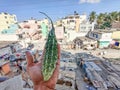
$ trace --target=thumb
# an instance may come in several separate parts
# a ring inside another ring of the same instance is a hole
[[[29,66],[33,64],[33,57],[29,51],[26,52],[27,65]]]

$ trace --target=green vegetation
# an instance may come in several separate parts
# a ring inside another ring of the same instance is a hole
[[[96,12],[92,11],[89,16],[89,21],[91,22],[95,22],[96,20],[97,25],[95,26],[99,29],[102,29],[111,28],[113,22],[120,22],[120,12],[115,11],[110,13],[101,13],[97,15]]]

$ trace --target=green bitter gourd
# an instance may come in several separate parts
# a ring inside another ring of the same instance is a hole
[[[49,32],[47,40],[45,46],[45,51],[43,60],[42,64],[43,62],[42,68],[42,72],[44,80],[44,81],[48,81],[52,75],[55,69],[58,56],[57,40],[56,37],[55,32],[55,28],[54,28],[52,20],[44,13],[43,12],[39,12],[45,15],[50,19],[52,26],[51,30]]]

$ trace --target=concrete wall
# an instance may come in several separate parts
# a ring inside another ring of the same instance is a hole
[[[114,31],[112,35],[112,39],[120,39],[120,31]]]
[[[88,33],[79,33],[75,31],[67,31],[67,41],[72,41],[77,37],[81,37],[86,35]]]
[[[18,41],[19,39],[17,35],[13,34],[0,34],[0,41]]]
[[[93,39],[98,41],[98,46],[99,48],[108,47],[110,43],[112,40],[112,33],[106,33],[102,32],[100,33],[99,31],[97,32],[92,31],[94,32],[89,32],[88,36]]]
[[[112,41],[112,33],[105,33],[103,34],[102,35],[102,36],[100,40],[101,41]]]

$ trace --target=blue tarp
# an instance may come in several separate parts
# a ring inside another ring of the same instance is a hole
[[[0,77],[0,82],[2,82],[9,79],[7,78],[9,77]]]
[[[84,70],[86,68],[93,69],[97,71],[102,71],[102,69],[97,65],[93,62],[85,62],[85,64],[83,66]]]
[[[119,46],[119,42],[115,42],[115,46]]]

